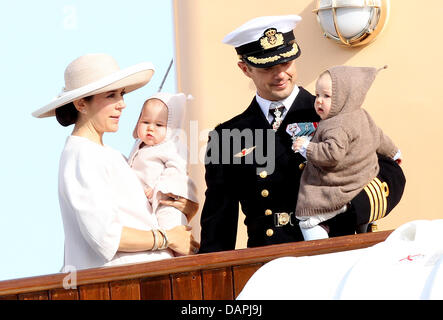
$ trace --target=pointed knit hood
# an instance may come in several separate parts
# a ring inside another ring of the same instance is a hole
[[[366,95],[374,80],[378,72],[378,68],[365,67],[335,66],[327,70],[330,73],[332,81],[332,100],[331,109],[327,118],[331,118],[340,113],[355,111],[361,107]]]

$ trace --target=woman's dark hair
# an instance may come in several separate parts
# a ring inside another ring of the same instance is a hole
[[[77,121],[78,115],[78,111],[75,107],[73,102],[72,102],[55,109],[56,118],[59,123],[63,126],[68,126],[75,123]],[[82,98],[88,101],[92,100],[92,96]]]

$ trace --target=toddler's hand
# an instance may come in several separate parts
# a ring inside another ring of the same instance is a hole
[[[151,201],[153,194],[153,189],[147,186],[145,186],[144,189],[145,194],[149,201],[150,199]]]
[[[305,137],[299,137],[293,142],[292,149],[294,152],[298,152],[303,145],[305,143],[306,139]]]

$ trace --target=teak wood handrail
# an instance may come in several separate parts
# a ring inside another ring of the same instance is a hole
[[[181,299],[232,299],[236,297],[248,279],[260,266],[269,261],[283,256],[305,256],[323,254],[358,249],[368,247],[385,240],[392,231],[377,232],[312,241],[291,243],[261,247],[187,256],[151,262],[109,267],[80,270],[76,272],[76,288],[69,290],[63,289],[63,284],[68,274],[63,273],[3,281],[0,282],[0,299],[55,299],[59,298],[84,299],[90,298],[95,299],[144,299]],[[195,290],[190,292],[188,286],[192,284]]]

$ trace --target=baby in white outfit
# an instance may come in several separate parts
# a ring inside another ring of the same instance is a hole
[[[158,203],[163,199],[169,199],[168,194],[172,194],[178,197],[182,197],[198,203],[196,188],[187,173],[187,145],[180,141],[184,115],[184,109],[186,105],[186,97],[183,93],[173,94],[159,92],[145,101],[136,127],[134,131],[135,144],[130,154],[128,162],[144,186],[151,188],[153,192],[150,201],[157,218],[160,227],[167,230],[179,225],[189,224],[184,214],[176,208]]]

